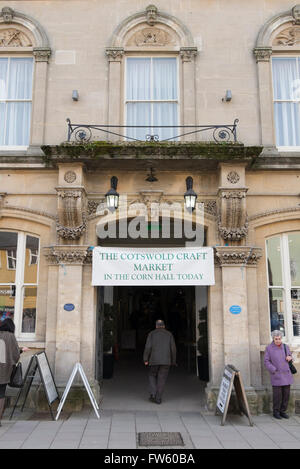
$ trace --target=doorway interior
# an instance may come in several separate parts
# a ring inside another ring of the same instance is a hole
[[[155,328],[155,321],[162,318],[165,322],[166,328],[173,333],[177,349],[177,366],[181,373],[191,374],[203,381],[209,381],[207,309],[207,287],[191,286],[138,286],[124,287],[117,286],[113,287],[98,287],[98,316],[97,365],[96,363],[98,381],[115,377],[112,369],[108,370],[107,366],[124,371],[135,369],[137,373],[143,363],[143,353],[148,333]]]

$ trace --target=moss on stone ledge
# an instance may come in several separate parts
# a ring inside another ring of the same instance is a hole
[[[196,142],[175,143],[165,142],[146,142],[124,143],[113,143],[102,141],[97,141],[84,144],[68,143],[52,146],[48,145],[42,146],[46,162],[61,160],[63,161],[72,160],[81,161],[103,159],[145,159],[149,158],[154,159],[214,159],[218,161],[223,161],[235,159],[254,159],[262,152],[262,147],[258,146],[245,147],[242,143],[218,143]]]

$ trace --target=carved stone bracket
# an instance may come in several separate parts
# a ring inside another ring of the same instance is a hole
[[[219,233],[224,240],[239,241],[247,236],[248,230],[248,223],[246,211],[246,198],[247,188],[230,189],[220,188],[219,193],[219,204],[218,227]]]
[[[124,54],[124,48],[122,47],[108,47],[110,48],[106,48],[106,55],[108,59],[109,62],[122,62],[122,61]]]
[[[47,47],[36,47],[33,49],[33,53],[36,62],[49,62],[49,60],[51,53],[51,49]]]
[[[85,204],[85,192],[83,188],[60,188],[56,188],[58,195],[58,203],[57,232],[60,237],[64,239],[73,240],[79,239],[85,231],[87,226]]]
[[[215,261],[217,265],[223,266],[234,265],[232,266],[243,265],[249,265],[256,266],[258,262],[262,256],[262,249],[257,247],[241,246],[221,246],[215,248]]]
[[[53,246],[44,248],[44,254],[49,265],[57,265],[62,264],[81,265],[91,262],[92,251],[86,246],[74,246],[71,245],[67,246]]]
[[[256,47],[254,50],[254,54],[256,58],[256,62],[269,62],[272,54],[272,47]]]
[[[182,62],[191,62],[194,58],[197,55],[198,51],[197,47],[181,47],[180,50],[180,56],[182,60]]]

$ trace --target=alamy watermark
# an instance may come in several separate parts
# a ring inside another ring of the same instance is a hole
[[[96,213],[102,217],[96,228],[97,234],[100,240],[119,239],[145,240],[172,239],[184,240],[186,246],[204,246],[204,203],[196,203],[195,209],[191,212],[186,209],[184,205],[179,202],[168,203],[164,202],[160,203],[156,202],[146,203],[139,202],[128,205],[127,195],[121,195],[119,201],[119,208],[112,213],[108,209],[104,203],[99,205]]]

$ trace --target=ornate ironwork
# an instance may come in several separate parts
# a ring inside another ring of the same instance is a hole
[[[194,135],[205,132],[211,132],[212,138],[216,143],[231,142],[237,143],[237,125],[240,119],[235,119],[233,124],[211,125],[193,125],[171,126],[155,125],[151,126],[151,130],[158,129],[174,129],[174,136],[168,138],[160,139],[158,134],[145,134],[145,139],[136,138],[126,135],[126,130],[131,129],[144,129],[149,132],[149,125],[145,126],[140,125],[136,126],[124,125],[107,125],[85,124],[73,124],[68,117],[67,121],[68,125],[68,142],[74,140],[80,143],[87,143],[96,139],[94,135],[96,131],[109,136],[119,137],[126,140],[141,142],[145,141],[152,142],[161,142],[176,141],[183,137]]]

